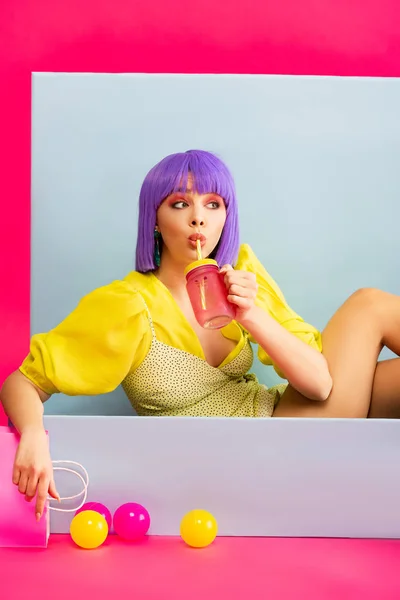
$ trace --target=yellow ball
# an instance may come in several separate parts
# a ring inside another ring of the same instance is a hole
[[[202,548],[211,544],[217,535],[218,529],[217,522],[213,515],[204,510],[196,509],[187,513],[183,518],[180,525],[180,534],[185,543],[194,548]]]
[[[89,549],[93,549],[99,547],[106,540],[108,533],[108,524],[104,517],[100,514],[91,510],[86,510],[75,515],[70,524],[70,533],[73,540],[76,544],[82,548]]]

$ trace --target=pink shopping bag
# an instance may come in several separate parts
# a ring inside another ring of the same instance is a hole
[[[12,474],[15,455],[20,436],[11,428],[0,425],[0,547],[47,547],[50,530],[48,502],[41,519],[38,523],[35,517],[35,500],[28,503],[12,481]]]

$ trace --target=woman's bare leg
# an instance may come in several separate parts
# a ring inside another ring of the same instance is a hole
[[[384,345],[400,356],[400,297],[379,290],[366,288],[356,292],[342,305],[329,322],[322,335],[323,353],[327,359],[333,382],[332,392],[326,402],[318,402],[307,399],[289,385],[274,412],[274,417],[365,418],[370,414],[377,414],[378,410],[371,402],[378,357]]]
[[[370,410],[368,416],[370,418],[385,418],[400,419],[400,357],[378,362],[375,372]]]

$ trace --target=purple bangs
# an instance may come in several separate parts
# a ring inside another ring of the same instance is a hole
[[[234,180],[226,165],[216,156],[210,152],[199,150],[190,150],[183,153],[172,154],[164,158],[151,169],[144,179],[139,196],[139,208],[138,231],[136,250],[136,270],[143,273],[156,269],[154,258],[154,251],[155,245],[154,234],[157,210],[164,199],[171,194],[179,191],[186,190],[189,174],[193,181],[194,190],[199,194],[216,193],[223,198],[226,208],[226,220],[222,234],[216,249],[213,254],[219,265],[236,263],[239,246],[239,235],[238,212]]]

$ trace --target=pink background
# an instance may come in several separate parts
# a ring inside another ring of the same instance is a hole
[[[232,11],[233,0],[194,0],[187,4],[182,0],[52,0],[2,0],[0,7],[0,71],[1,79],[0,112],[1,152],[0,202],[0,383],[19,363],[28,350],[30,322],[30,124],[32,71],[108,72],[261,73],[378,76],[400,76],[400,5],[398,0],[257,0],[238,3]],[[139,590],[143,597],[159,597],[161,585],[174,588],[175,597],[216,597],[226,591],[232,597],[243,597],[251,591],[251,597],[310,598],[365,597],[399,598],[399,544],[395,541],[329,540],[241,539],[221,540],[205,552],[192,552],[175,540],[150,539],[147,549],[131,548],[128,553],[120,540],[110,540],[105,547],[93,553],[86,553],[74,547],[68,536],[56,536],[50,539],[51,551],[30,553],[24,563],[25,577],[16,579],[21,563],[20,552],[0,550],[2,590],[25,595],[32,593],[32,582],[48,581],[41,589],[42,599],[54,597],[54,591],[71,584],[70,567],[82,572],[81,585],[66,592],[70,596],[77,588],[83,593],[103,592],[108,584],[115,592]],[[138,563],[131,577],[132,559]],[[92,571],[94,575],[90,585],[86,575]],[[0,424],[6,420],[0,410]],[[177,572],[187,575],[176,578]]]
[[[400,76],[400,5],[398,0],[287,0],[238,2],[233,11],[231,0],[199,0],[187,4],[182,0],[135,0],[53,0],[3,0],[0,9],[0,70],[1,80],[0,115],[1,147],[0,314],[0,384],[11,371],[17,367],[28,350],[30,325],[30,143],[31,75],[32,71],[99,72],[259,73],[380,76]],[[6,421],[0,409],[0,424]]]
[[[171,597],[175,600],[222,600],[225,596],[231,600],[339,600],[398,600],[400,596],[400,580],[398,573],[400,546],[398,540],[362,540],[255,538],[219,538],[209,547],[201,550],[189,548],[178,538],[149,536],[141,543],[125,542],[116,536],[109,536],[102,548],[87,551],[77,548],[68,535],[51,535],[47,550],[0,549],[0,570],[5,569],[0,589],[6,599],[33,598],[35,591],[40,600],[83,598],[132,598],[142,600],[158,600]]]

